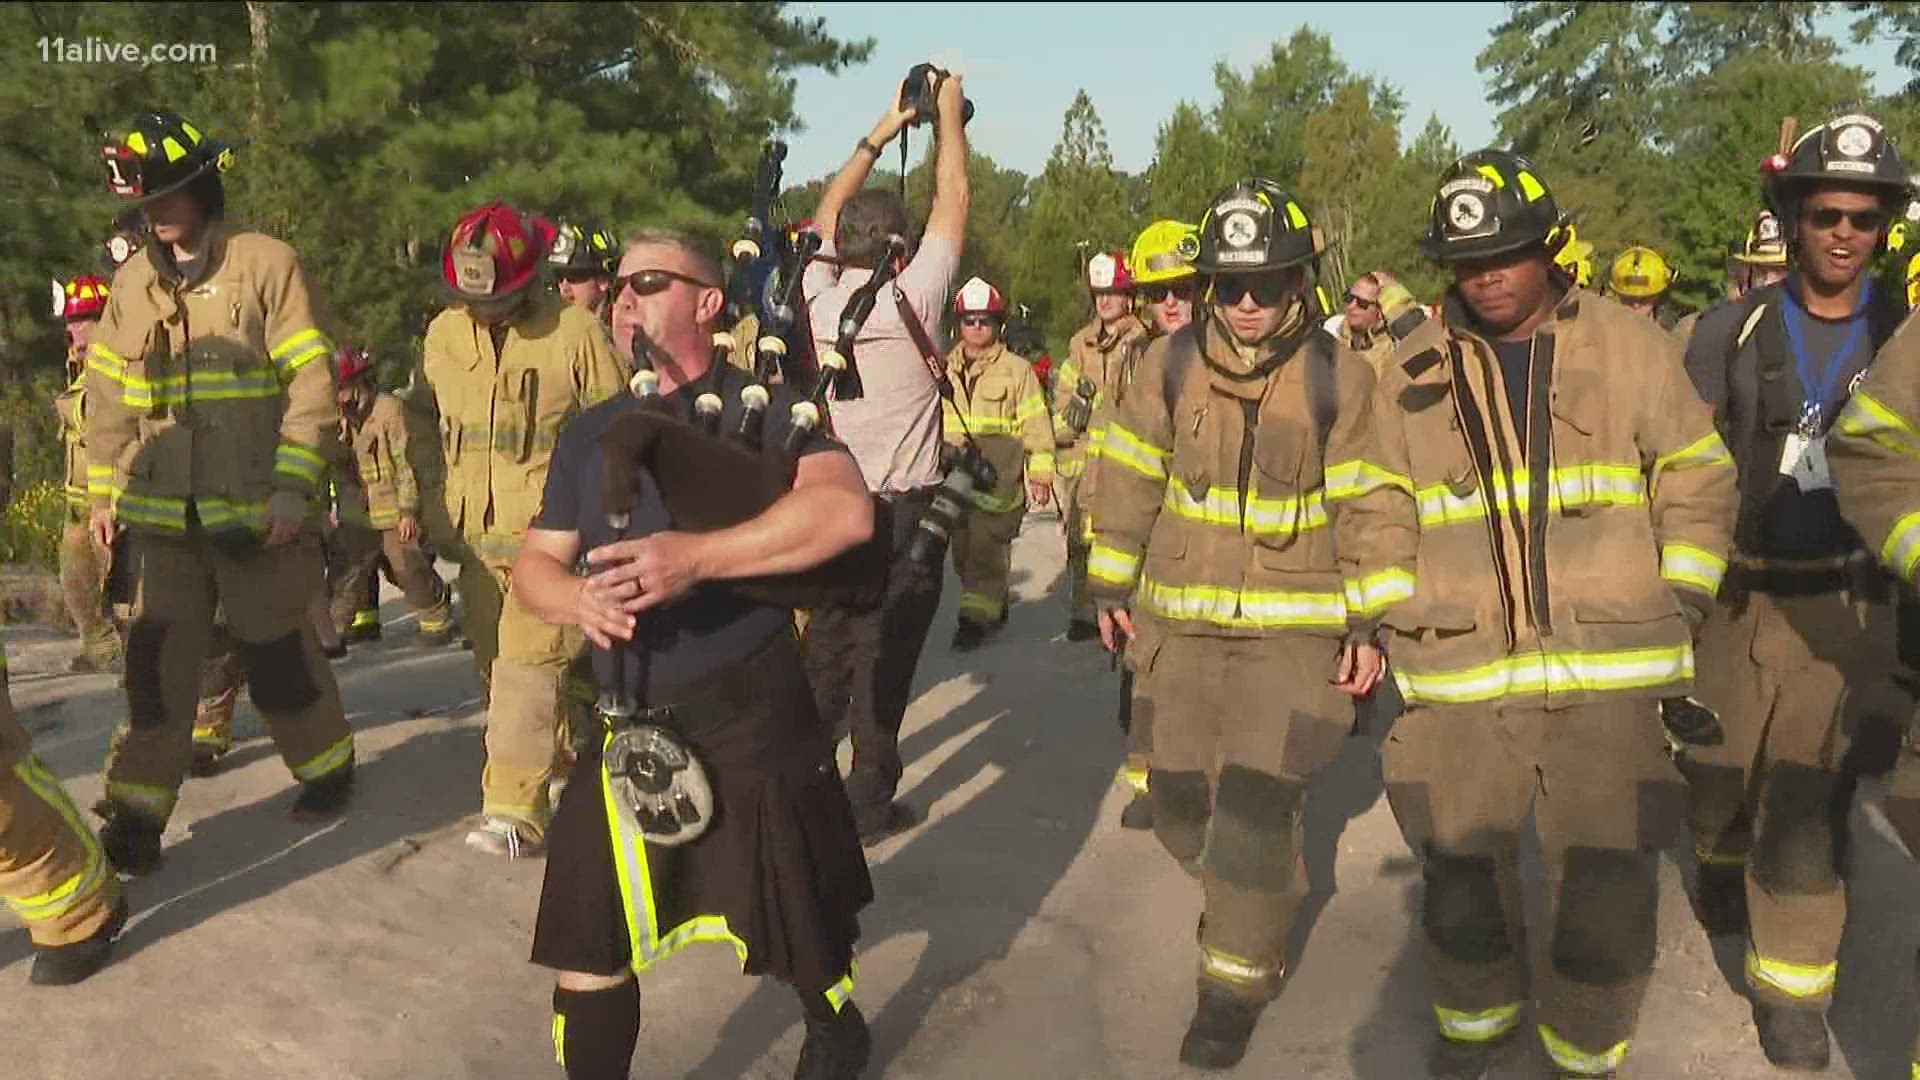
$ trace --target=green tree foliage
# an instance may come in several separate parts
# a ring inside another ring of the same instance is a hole
[[[1209,199],[1234,180],[1241,166],[1222,137],[1197,107],[1182,101],[1157,135],[1154,159],[1146,173],[1148,217],[1155,220],[1168,219],[1197,223]]]
[[[1357,274],[1375,268],[1404,253],[1409,222],[1404,219],[1405,206],[1395,205],[1394,192],[1401,184],[1356,181],[1356,177],[1389,180],[1401,171],[1397,115],[1383,116],[1375,106],[1373,86],[1363,81],[1350,81],[1339,87],[1329,105],[1308,117],[1304,129],[1305,163],[1298,188],[1331,246],[1322,262],[1324,275],[1334,292],[1344,288]]]
[[[1067,109],[1062,132],[1043,175],[1031,187],[1031,206],[1014,267],[1012,299],[1031,306],[1052,347],[1059,349],[1090,311],[1080,270],[1086,259],[1099,250],[1128,245],[1142,225],[1130,211],[1126,179],[1114,169],[1104,130],[1090,98],[1082,90]]]

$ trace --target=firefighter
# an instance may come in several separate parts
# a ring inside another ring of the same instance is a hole
[[[1920,566],[1920,331],[1910,319],[1879,352],[1865,381],[1856,389],[1834,426],[1830,464],[1840,509],[1882,565],[1911,589],[1916,586],[1916,568]],[[1885,805],[1886,815],[1911,853],[1920,853],[1920,726],[1910,724],[1890,783]],[[1920,1077],[1920,1044],[1913,1051],[1913,1074]]]
[[[1480,1078],[1513,1043],[1530,999],[1539,1037],[1561,1077],[1612,1076],[1625,1058],[1657,949],[1658,852],[1679,830],[1685,792],[1664,748],[1658,699],[1684,692],[1695,673],[1690,629],[1706,619],[1725,568],[1735,501],[1732,460],[1682,369],[1676,342],[1653,323],[1578,287],[1552,262],[1566,225],[1545,182],[1524,157],[1482,149],[1444,171],[1421,249],[1454,274],[1440,313],[1404,340],[1379,385],[1380,435],[1387,470],[1409,480],[1419,508],[1418,532],[1390,535],[1398,563],[1420,568],[1415,595],[1386,612],[1396,682],[1406,705],[1383,750],[1387,795],[1404,836],[1422,860],[1424,952],[1439,1034],[1429,1064],[1434,1077]],[[1548,869],[1551,948],[1528,952],[1516,852],[1530,811]],[[1530,954],[1548,963],[1529,975]]]
[[[334,583],[330,620],[335,633],[361,632],[368,621],[363,605],[367,579],[376,577],[383,555],[418,621],[420,643],[434,648],[450,643],[452,634],[448,591],[420,547],[420,494],[409,458],[409,434],[401,402],[374,386],[373,366],[364,350],[343,347],[333,358],[339,402],[345,422],[345,442],[350,454],[342,487],[340,525],[334,536]],[[370,623],[380,625],[376,604]]]
[[[998,289],[978,277],[970,278],[955,295],[954,307],[961,341],[944,358],[951,394],[943,396],[943,434],[946,445],[958,453],[975,452],[995,470],[996,481],[990,489],[973,491],[973,509],[961,518],[950,541],[952,564],[961,584],[958,623],[950,647],[957,652],[971,651],[1005,624],[1008,610],[1011,545],[1020,528],[1028,498],[1043,507],[1052,497],[1054,437],[1045,396],[1029,361],[1007,350],[1000,337],[1007,315],[1007,303]]]
[[[1094,319],[1070,338],[1068,356],[1054,376],[1052,399],[1056,450],[1056,491],[1066,530],[1070,616],[1067,639],[1076,643],[1098,638],[1094,605],[1087,591],[1087,561],[1091,530],[1079,489],[1091,438],[1093,413],[1111,395],[1131,343],[1145,334],[1145,327],[1133,312],[1133,278],[1126,251],[1096,253],[1087,263],[1086,280],[1094,308]]]
[[[596,224],[574,225],[563,223],[557,226],[553,247],[546,258],[556,277],[556,290],[567,303],[580,306],[605,325],[609,315],[608,300],[620,254],[618,241],[612,233]]]
[[[66,605],[81,639],[82,650],[69,667],[73,673],[119,672],[124,652],[117,625],[111,620],[104,592],[112,552],[98,546],[88,525],[87,450],[84,437],[86,351],[91,334],[105,308],[109,291],[109,282],[92,275],[81,275],[63,284],[55,282],[55,315],[64,320],[68,342],[67,364],[68,388],[54,401],[66,459],[65,490],[67,513],[59,550],[59,574]]]
[[[1673,274],[1666,262],[1656,251],[1644,246],[1630,246],[1613,262],[1609,276],[1607,294],[1629,309],[1654,320],[1664,327],[1672,328],[1672,320],[1665,308],[1664,300],[1673,282]]]
[[[1582,289],[1591,288],[1595,247],[1590,241],[1579,238],[1576,224],[1569,222],[1565,227],[1565,241],[1553,257],[1554,264],[1561,268],[1576,286]]]
[[[1695,840],[1701,863],[1696,901],[1711,934],[1749,934],[1745,967],[1762,1049],[1782,1067],[1821,1069],[1831,1056],[1825,1018],[1847,906],[1841,870],[1848,807],[1855,780],[1849,749],[1866,728],[1904,722],[1912,700],[1898,685],[1894,595],[1860,536],[1841,516],[1826,456],[1826,433],[1879,348],[1905,316],[1903,298],[1871,284],[1868,266],[1910,189],[1899,154],[1876,119],[1852,114],[1813,128],[1772,164],[1763,190],[1789,241],[1793,270],[1785,281],[1753,291],[1691,342],[1686,363],[1739,462],[1742,498],[1736,536],[1737,558],[1727,597],[1701,637],[1701,702],[1720,714],[1727,735],[1721,746],[1687,751]]]
[[[1137,682],[1133,713],[1152,728],[1151,793],[1156,833],[1170,854],[1203,882],[1198,1004],[1180,1049],[1180,1061],[1196,1068],[1229,1068],[1241,1059],[1260,1012],[1280,991],[1287,934],[1307,884],[1301,858],[1301,810],[1309,780],[1334,759],[1352,727],[1352,698],[1369,692],[1384,670],[1371,613],[1414,588],[1411,573],[1368,557],[1376,539],[1413,530],[1412,499],[1366,458],[1373,442],[1372,375],[1367,365],[1318,326],[1311,313],[1306,268],[1325,246],[1296,199],[1266,180],[1248,179],[1221,192],[1203,216],[1194,268],[1206,283],[1194,323],[1149,345],[1105,429],[1088,572],[1103,642],[1110,650],[1127,639]]]
[[[143,113],[102,150],[112,192],[142,205],[153,234],[143,253],[118,270],[106,311],[90,342],[86,385],[91,527],[103,547],[123,528],[130,532],[136,605],[127,638],[128,728],[107,773],[103,846],[119,868],[135,875],[158,866],[161,836],[192,758],[192,731],[199,680],[218,606],[223,608],[255,701],[301,790],[292,810],[297,821],[327,820],[344,811],[352,783],[355,745],[307,609],[323,575],[312,509],[340,423],[315,298],[293,251],[278,240],[226,223],[221,175],[232,163],[232,152],[174,113]]]
[[[468,833],[467,843],[480,851],[514,858],[541,851],[550,807],[548,785],[564,746],[562,688],[565,669],[580,648],[577,634],[539,621],[514,596],[509,571],[541,496],[545,473],[558,433],[574,416],[625,387],[624,370],[602,328],[588,311],[532,286],[554,239],[553,225],[497,200],[460,216],[443,252],[442,274],[454,304],[434,318],[427,331],[417,393],[422,407],[439,416],[438,461],[424,471],[441,479],[443,491],[422,498],[428,534],[436,550],[460,563],[458,587],[488,710],[481,826]]]
[[[1704,311],[1686,316],[1675,325],[1674,332],[1684,342],[1690,343],[1704,325],[1710,337],[1721,338],[1729,329],[1719,323],[1724,319],[1734,317],[1740,306],[1736,303],[1753,291],[1783,281],[1788,272],[1787,244],[1778,219],[1769,211],[1761,210],[1747,233],[1741,251],[1730,256],[1734,266],[1730,276],[1728,298],[1712,305]]]

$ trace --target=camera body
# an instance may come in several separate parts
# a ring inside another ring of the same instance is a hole
[[[939,83],[950,77],[948,72],[929,63],[921,63],[909,70],[902,85],[899,104],[901,109],[915,111],[914,127],[937,120],[937,90]],[[975,109],[971,99],[963,99],[962,122],[963,126],[972,120]]]
[[[928,508],[916,525],[907,553],[908,560],[928,570],[937,572],[951,539],[951,533],[965,515],[973,509],[972,497],[975,491],[990,490],[998,481],[998,471],[974,445],[956,446],[946,445],[942,448],[941,463],[945,472]]]
[[[1076,435],[1085,433],[1091,423],[1094,403],[1098,388],[1091,378],[1083,376],[1076,383],[1073,396],[1064,410],[1062,419],[1067,427]]]

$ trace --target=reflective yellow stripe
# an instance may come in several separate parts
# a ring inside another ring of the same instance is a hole
[[[1601,692],[1662,687],[1692,680],[1695,660],[1689,643],[1675,645],[1606,652],[1536,652],[1503,658],[1463,670],[1448,672],[1418,672],[1401,662],[1394,676],[1405,700],[1457,704],[1491,700],[1515,694]]]
[[[25,923],[47,922],[65,915],[81,904],[95,897],[106,884],[110,873],[106,859],[93,832],[82,821],[79,813],[57,781],[34,756],[29,755],[13,767],[14,773],[33,793],[55,811],[74,835],[80,839],[83,851],[82,866],[74,874],[46,892],[5,898],[8,907]]]
[[[1251,960],[1208,947],[1201,947],[1203,974],[1228,982],[1243,985],[1265,983],[1277,977],[1280,973],[1278,968],[1261,965]]]
[[[1910,456],[1920,456],[1920,432],[1895,411],[1863,390],[1856,390],[1836,422],[1836,429],[1844,435],[1867,438],[1894,452]]]
[[[1920,509],[1898,519],[1881,548],[1880,557],[1883,564],[1892,569],[1904,580],[1914,583],[1916,563],[1920,563]]]
[[[325,459],[314,450],[296,443],[283,442],[278,445],[275,455],[275,473],[293,476],[317,484],[328,466]]]
[[[1675,452],[1657,458],[1654,464],[1654,473],[1656,477],[1664,470],[1705,466],[1732,466],[1733,458],[1718,432],[1710,432],[1699,440]]]
[[[977,491],[972,494],[972,500],[975,507],[982,512],[992,514],[1004,514],[1023,508],[1025,504],[1025,492],[1017,490],[1005,496],[997,496],[990,493]]]
[[[1394,566],[1359,579],[1350,579],[1345,582],[1345,601],[1350,612],[1355,612],[1370,618],[1392,604],[1411,598],[1416,590],[1416,579],[1411,572]]]
[[[1550,1057],[1559,1068],[1578,1073],[1600,1075],[1620,1069],[1628,1053],[1630,1044],[1626,1039],[1598,1054],[1587,1053],[1563,1039],[1544,1023],[1537,1026],[1542,1042]]]
[[[1802,965],[1760,956],[1750,944],[1746,954],[1745,969],[1749,981],[1757,985],[1765,985],[1794,998],[1822,997],[1832,992],[1837,978],[1837,961],[1821,965]]]
[[[1555,511],[1592,506],[1635,506],[1647,503],[1645,481],[1636,465],[1594,463],[1552,470],[1549,476],[1549,506]],[[1482,521],[1487,504],[1480,489],[1459,496],[1446,483],[1422,487],[1417,493],[1421,525],[1428,528]],[[1531,506],[1531,472],[1523,469],[1510,474],[1495,472],[1492,477],[1496,508],[1502,513],[1512,510],[1529,514]]]
[[[1046,479],[1053,471],[1055,463],[1055,456],[1050,450],[1028,454],[1026,467],[1029,478],[1036,481]]]
[[[125,379],[127,364],[125,359],[100,342],[91,342],[87,352],[87,368],[104,376],[117,383]]]
[[[1671,542],[1662,546],[1661,574],[1664,579],[1673,583],[1693,586],[1711,595],[1715,595],[1727,569],[1727,561],[1709,550],[1679,542]]]
[[[564,1069],[566,1065],[565,1050],[565,1034],[566,1020],[563,1014],[555,1013],[552,1022],[551,1033],[555,1054],[556,1063]]]
[[[1240,590],[1209,585],[1178,586],[1159,582],[1148,576],[1142,576],[1139,587],[1140,601],[1145,610],[1170,619],[1206,622],[1223,627],[1267,628],[1344,628],[1348,621],[1344,594],[1277,590]]]
[[[282,381],[289,381],[302,367],[314,360],[328,355],[332,350],[332,343],[318,328],[308,328],[292,335],[270,350],[270,355]]]
[[[837,1015],[851,998],[857,972],[857,964],[850,961],[848,973],[825,991],[825,997],[833,1010]]]
[[[1140,569],[1140,557],[1096,542],[1090,549],[1087,561],[1087,572],[1089,577],[1107,583],[1130,588],[1135,582]]]
[[[89,465],[87,469],[87,479],[85,493],[91,496],[118,496],[121,490],[116,483],[116,471],[113,466]]]
[[[1154,446],[1134,434],[1117,422],[1110,422],[1106,427],[1102,450],[1103,456],[1123,464],[1150,479],[1163,480],[1167,478],[1171,451]]]
[[[1477,1011],[1454,1010],[1434,1005],[1439,1029],[1446,1038],[1462,1042],[1487,1042],[1496,1039],[1517,1027],[1521,1019],[1522,1003],[1513,1003]]]
[[[962,590],[958,604],[958,610],[963,613],[970,613],[987,616],[997,620],[1005,612],[1005,602],[998,598],[979,592]]]
[[[106,795],[108,800],[135,810],[156,821],[164,822],[169,818],[177,801],[177,792],[161,787],[110,781],[106,784]]]
[[[1264,497],[1256,494],[1246,500],[1243,513],[1239,491],[1235,488],[1209,487],[1201,498],[1194,497],[1183,480],[1175,477],[1165,488],[1164,508],[1177,516],[1207,524],[1241,528],[1254,535],[1292,535],[1326,526],[1329,520],[1322,493],[1317,489],[1297,497]]]
[[[1146,795],[1149,791],[1150,770],[1144,768],[1132,768],[1123,766],[1116,774],[1119,781],[1138,795]]]
[[[1700,851],[1696,849],[1696,859],[1702,866],[1745,866],[1747,858],[1744,854],[1713,851]]]
[[[305,763],[294,766],[291,770],[296,778],[304,782],[314,780],[331,773],[351,763],[354,749],[353,739],[351,733]]]
[[[1365,461],[1355,460],[1334,465],[1324,470],[1324,492],[1327,499],[1338,500],[1355,498],[1376,489],[1386,487],[1398,488],[1412,494],[1415,488],[1410,478]]]

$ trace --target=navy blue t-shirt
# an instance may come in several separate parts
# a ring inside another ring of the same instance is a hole
[[[752,654],[790,626],[790,610],[748,600],[718,581],[700,584],[678,600],[639,615],[628,661],[645,658],[644,679],[652,687],[685,683]],[[599,439],[619,417],[641,409],[640,400],[627,392],[576,416],[561,432],[549,467],[541,509],[532,522],[532,528],[578,533],[583,554],[617,539],[636,538],[672,529],[672,521],[651,478],[643,476],[643,488],[625,535],[616,535],[601,504],[605,467]],[[770,456],[778,453],[790,430],[789,409],[801,397],[786,387],[770,386],[771,401],[765,416],[763,447]],[[729,367],[723,385],[722,431],[735,430],[742,410],[738,394],[749,381],[744,372]],[[704,378],[665,397],[690,422],[693,400],[705,386]],[[846,452],[840,444],[816,430],[802,445],[801,456],[822,452]],[[603,656],[595,668],[605,677]]]

